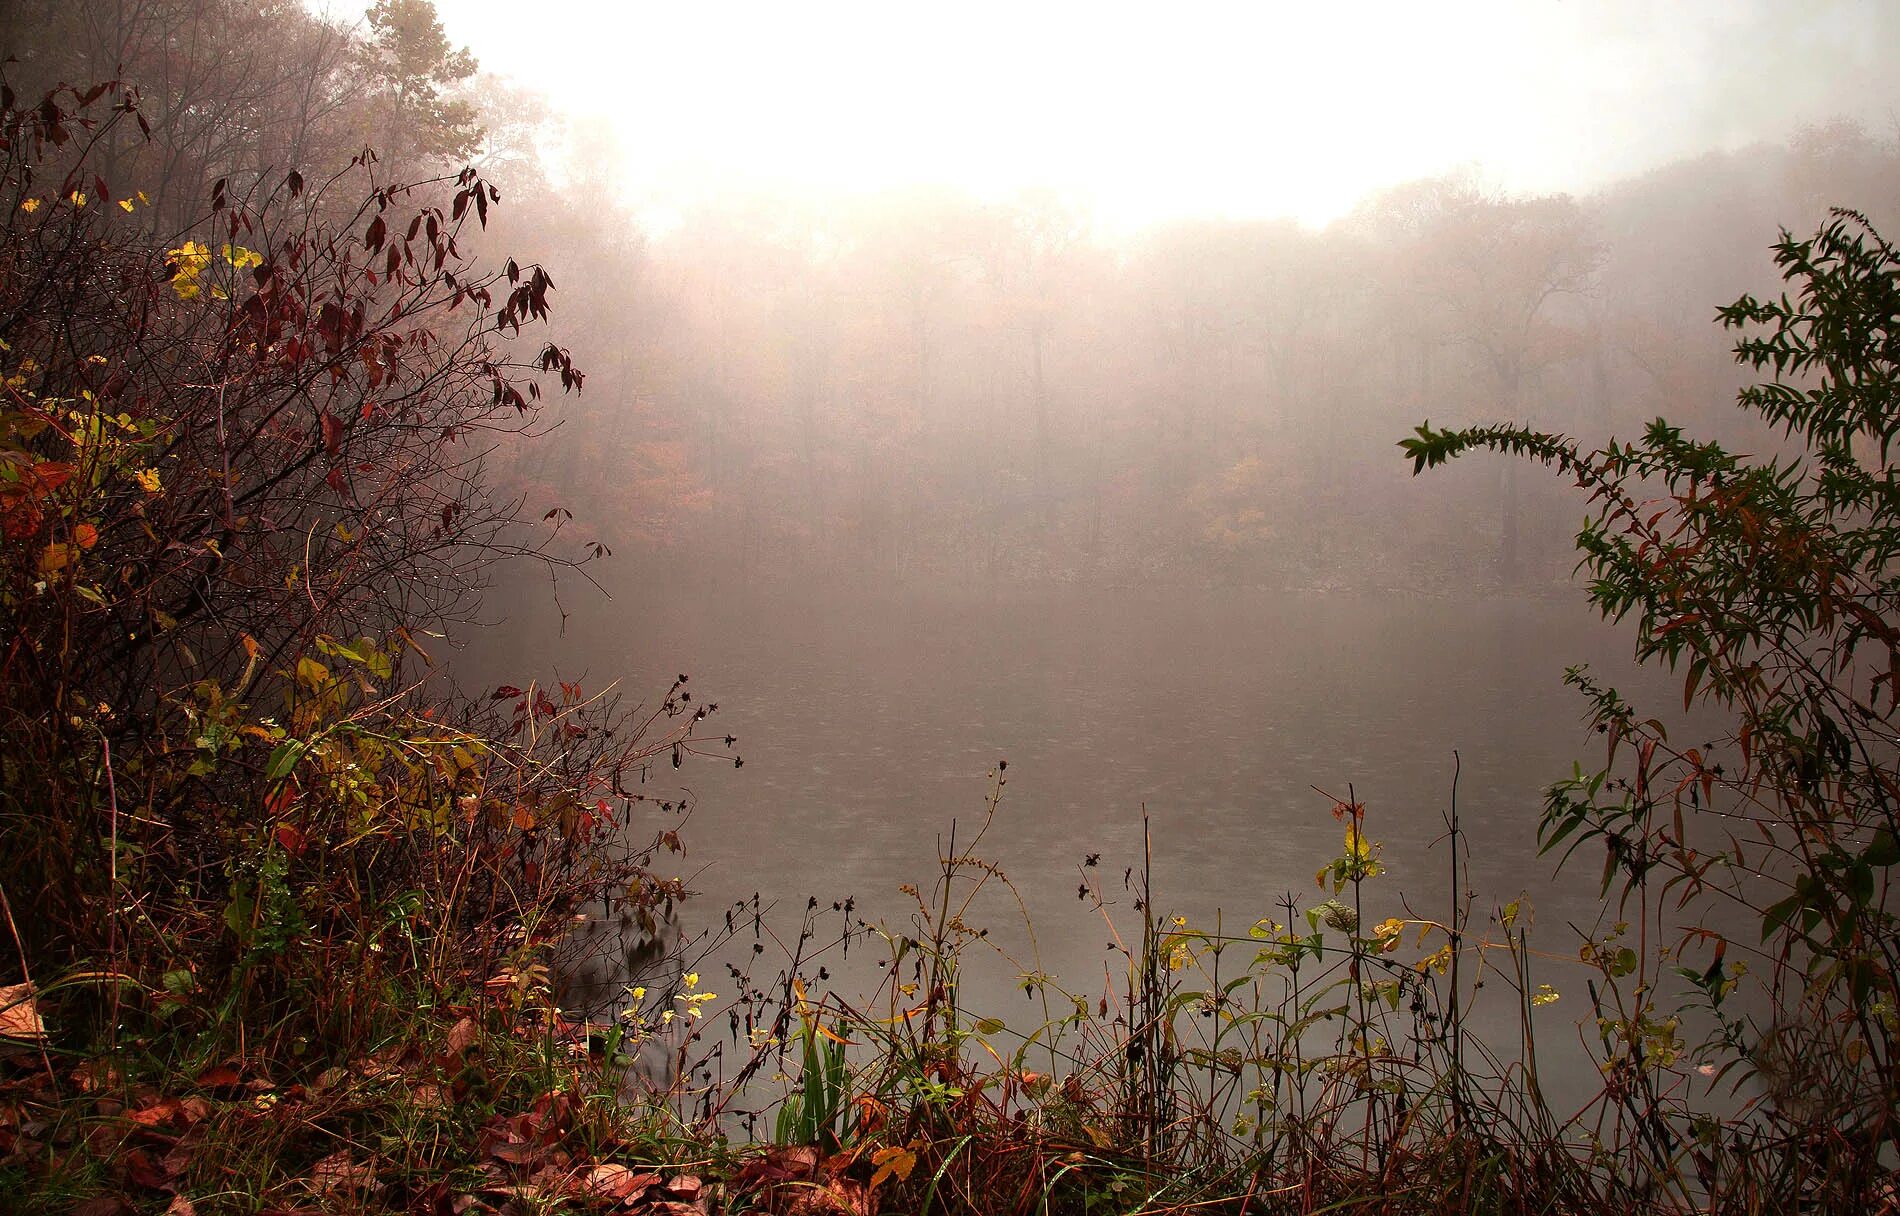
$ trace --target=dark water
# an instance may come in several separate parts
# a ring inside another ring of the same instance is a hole
[[[1290,890],[1302,908],[1324,899],[1313,873],[1341,850],[1330,794],[1362,801],[1390,872],[1367,891],[1368,919],[1406,913],[1443,917],[1451,898],[1441,837],[1459,753],[1458,808],[1472,845],[1471,876],[1479,919],[1496,903],[1529,895],[1542,945],[1574,960],[1573,924],[1590,927],[1604,916],[1596,855],[1561,876],[1536,850],[1542,788],[1603,748],[1582,726],[1583,700],[1561,684],[1565,665],[1588,661],[1639,705],[1664,716],[1681,695],[1673,680],[1630,667],[1630,631],[1603,625],[1577,596],[1528,599],[1147,593],[1077,590],[1025,596],[905,597],[749,596],[654,586],[621,588],[613,600],[571,596],[565,637],[551,610],[521,611],[472,639],[461,668],[472,679],[585,676],[590,689],[617,677],[631,694],[658,695],[676,672],[689,672],[696,699],[721,706],[707,726],[738,735],[743,769],[712,761],[655,770],[656,793],[678,785],[697,800],[678,872],[705,896],[688,921],[716,919],[728,901],[759,892],[794,921],[808,899],[855,897],[861,915],[904,920],[903,882],[929,887],[940,842],[955,822],[961,842],[983,818],[990,769],[1007,758],[1007,789],[982,851],[1001,865],[1027,904],[1042,967],[1093,999],[1104,981],[1104,925],[1075,895],[1085,855],[1101,853],[1100,873],[1125,932],[1140,924],[1120,876],[1142,860],[1142,808],[1150,816],[1157,910],[1242,932]],[[1549,1011],[1567,1040],[1585,1008],[1580,967],[1553,962],[1548,980],[1575,993]],[[965,987],[972,1004],[1023,1000],[1006,963]],[[1000,941],[1021,952],[1030,946],[1008,899],[985,903]]]

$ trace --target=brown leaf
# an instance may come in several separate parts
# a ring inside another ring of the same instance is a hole
[[[220,1064],[203,1070],[196,1078],[197,1085],[206,1089],[229,1089],[239,1087],[242,1081],[241,1073],[235,1066],[228,1064]]]
[[[187,1197],[181,1194],[174,1196],[166,1211],[165,1216],[196,1216],[196,1208]]]
[[[72,1077],[74,1082],[82,1092],[90,1093],[109,1088],[115,1088],[122,1083],[123,1078],[119,1071],[102,1061],[91,1061],[80,1064],[73,1070]]]
[[[593,1166],[579,1182],[577,1189],[583,1194],[617,1203],[628,1203],[638,1199],[660,1179],[660,1175],[652,1172],[637,1172],[620,1163],[604,1163]]]
[[[118,1164],[127,1180],[141,1187],[152,1190],[170,1190],[174,1175],[143,1149],[134,1149],[120,1155]]]
[[[116,1196],[98,1196],[81,1202],[70,1209],[70,1216],[125,1216],[133,1210],[131,1205],[123,1198]]]
[[[699,1194],[703,1186],[702,1180],[698,1176],[688,1175],[681,1175],[668,1180],[662,1184],[661,1189],[669,1198],[690,1202]]]
[[[133,1111],[128,1116],[134,1123],[144,1127],[154,1127],[170,1122],[182,1113],[182,1103],[173,1098],[161,1098],[153,1101],[141,1109]]]
[[[420,1109],[440,1109],[448,1107],[451,1103],[450,1093],[442,1086],[434,1083],[422,1083],[411,1087],[409,1092],[411,1101]]]
[[[0,987],[0,1037],[18,1039],[36,1040],[45,1038],[47,1034],[44,1024],[38,1012],[34,987],[30,982]]]
[[[538,1146],[528,1141],[512,1137],[502,1137],[491,1140],[486,1147],[487,1154],[495,1159],[514,1165],[526,1165],[538,1156]]]
[[[786,1210],[788,1216],[871,1216],[872,1208],[870,1193],[863,1183],[851,1178],[839,1178],[831,1181],[821,1188],[802,1188],[794,1195]]]
[[[341,1149],[313,1165],[310,1181],[313,1188],[322,1192],[362,1189],[374,1181],[375,1170],[369,1165],[352,1161],[347,1149]]]
[[[451,1027],[447,1036],[447,1044],[449,1052],[458,1056],[466,1053],[479,1037],[480,1032],[479,1027],[473,1018],[464,1016]]]

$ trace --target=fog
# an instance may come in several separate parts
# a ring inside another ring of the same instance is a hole
[[[901,883],[927,881],[948,831],[980,819],[996,761],[1011,762],[993,850],[1028,902],[1037,957],[1011,906],[988,910],[1013,956],[970,985],[978,1003],[1007,1000],[1018,972],[1047,968],[1085,992],[1106,982],[1100,923],[1073,896],[1087,854],[1119,872],[1142,855],[1142,813],[1152,822],[1158,899],[1171,911],[1240,925],[1313,895],[1312,874],[1338,847],[1329,796],[1360,798],[1395,873],[1378,915],[1443,903],[1441,832],[1454,783],[1480,849],[1472,878],[1481,910],[1529,891],[1554,937],[1610,919],[1591,874],[1555,876],[1534,838],[1544,785],[1600,755],[1562,670],[1587,660],[1653,713],[1681,706],[1674,681],[1630,665],[1631,636],[1596,621],[1571,577],[1584,501],[1572,486],[1531,466],[1478,457],[1415,479],[1394,445],[1416,425],[1515,420],[1600,443],[1659,416],[1758,453],[1774,444],[1731,404],[1740,383],[1715,307],[1775,284],[1769,248],[1781,228],[1811,229],[1837,204],[1889,221],[1900,198],[1891,11],[1878,6],[1575,6],[1196,9],[1178,18],[1098,9],[812,10],[678,11],[444,4],[448,32],[512,82],[480,85],[518,121],[491,127],[486,164],[510,191],[487,239],[552,270],[559,331],[589,380],[542,440],[499,454],[508,484],[614,554],[551,591],[540,570],[499,580],[453,664],[470,686],[553,675],[655,696],[678,671],[718,710],[710,755],[651,775],[655,794],[693,807],[678,875],[703,894],[681,931],[713,927],[727,903],[758,892],[783,915],[849,895],[870,918],[905,916]]]
[[[529,14],[497,0],[458,0],[441,8],[450,37],[475,49],[487,68],[544,90],[556,111],[609,127],[622,148],[606,178],[647,207],[735,187],[866,191],[933,183],[991,199],[1034,186],[1090,195],[1093,213],[1117,232],[1182,217],[1339,219],[1373,190],[1473,163],[1510,192],[1585,191],[1686,156],[1787,136],[1796,125],[1844,115],[1884,125],[1897,95],[1888,65],[1897,20],[1889,5],[1720,3],[1188,4],[1161,10],[1137,4],[773,5],[672,6],[555,0]]]
[[[1589,660],[1657,714],[1681,705],[1679,684],[1628,663],[1632,640],[1586,609],[1571,541],[1588,505],[1564,480],[1525,463],[1475,457],[1416,479],[1395,445],[1416,426],[1515,420],[1598,444],[1663,415],[1697,435],[1763,453],[1776,442],[1733,407],[1738,374],[1715,308],[1775,285],[1770,244],[1845,205],[1900,232],[1900,10],[1882,3],[1334,5],[660,5],[440,0],[443,30],[482,67],[443,86],[480,121],[473,159],[503,190],[483,247],[550,270],[555,333],[588,377],[532,441],[502,446],[490,465],[535,519],[571,511],[563,536],[613,551],[550,584],[543,568],[503,570],[448,662],[469,689],[559,676],[657,698],[681,671],[719,729],[700,755],[650,778],[694,807],[678,873],[706,896],[687,933],[754,890],[790,909],[852,895],[866,917],[904,916],[899,883],[928,881],[949,824],[980,817],[997,760],[1011,762],[993,849],[1027,898],[1048,968],[1100,986],[1102,934],[1073,898],[1081,859],[1097,852],[1115,876],[1140,859],[1144,808],[1152,823],[1159,903],[1246,926],[1289,890],[1302,902],[1339,842],[1330,797],[1357,796],[1394,867],[1382,914],[1444,898],[1432,849],[1457,777],[1481,903],[1533,890],[1547,924],[1587,926],[1605,914],[1593,874],[1554,879],[1534,840],[1544,784],[1601,755],[1562,670]],[[15,73],[76,77],[57,47],[26,52]],[[127,53],[102,34],[86,64]]]

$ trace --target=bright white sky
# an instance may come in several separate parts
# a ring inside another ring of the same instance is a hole
[[[543,93],[582,129],[609,123],[623,157],[618,178],[635,196],[676,195],[732,184],[764,189],[870,190],[929,182],[991,196],[1027,186],[1054,186],[1090,197],[1101,220],[1123,229],[1180,215],[1290,216],[1321,225],[1379,186],[1475,164],[1487,181],[1511,190],[1579,190],[1701,151],[1786,135],[1800,123],[1850,113],[1884,135],[1900,125],[1900,4],[1876,0],[1654,0],[1413,0],[1397,3],[981,2],[731,3],[708,0],[437,0],[447,32],[492,70]]]

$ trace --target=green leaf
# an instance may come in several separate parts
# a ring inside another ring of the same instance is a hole
[[[274,783],[281,782],[291,774],[309,748],[308,741],[292,739],[279,744],[272,752],[266,764],[265,776],[267,781]]]
[[[1872,841],[1860,856],[1860,861],[1869,867],[1890,867],[1900,862],[1900,841],[1891,830],[1883,828],[1876,832]]]

